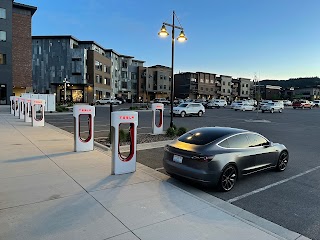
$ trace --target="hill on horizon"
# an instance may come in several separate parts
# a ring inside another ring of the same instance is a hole
[[[319,86],[320,88],[320,78],[318,77],[303,77],[301,78],[293,78],[286,80],[263,80],[259,82],[262,85],[269,85],[280,86],[283,88],[288,88],[292,87],[297,88],[316,87]]]

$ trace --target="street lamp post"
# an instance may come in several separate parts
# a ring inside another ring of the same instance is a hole
[[[170,118],[170,126],[172,129],[173,125],[173,108],[174,88],[174,51],[175,33],[175,29],[177,29],[181,30],[179,37],[178,36],[177,40],[182,42],[187,40],[186,35],[185,37],[184,31],[175,13],[175,11],[173,11],[172,20],[172,24],[171,24],[164,22],[160,31],[158,34],[158,35],[162,37],[166,37],[170,34],[167,31],[165,26],[168,26],[172,28],[172,48],[171,61],[172,59],[171,66],[171,87],[170,91],[171,95],[170,100],[171,107]],[[176,17],[178,21],[180,25],[181,26],[176,26],[175,23],[175,19]]]
[[[66,94],[67,84],[71,83],[68,81],[67,82],[67,78],[64,78],[63,82],[64,84],[64,105],[66,102]]]

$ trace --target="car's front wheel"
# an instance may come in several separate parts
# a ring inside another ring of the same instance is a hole
[[[185,117],[186,114],[183,110],[180,114],[181,117]]]
[[[280,154],[276,168],[277,171],[284,171],[286,169],[288,162],[289,159],[289,155],[287,151],[284,151]]]
[[[279,109],[279,113],[282,113],[282,109]]]
[[[219,182],[219,186],[220,190],[226,192],[231,190],[234,186],[236,182],[237,178],[237,170],[235,166],[233,165],[228,165],[223,171],[220,178]]]
[[[274,113],[274,109],[271,109],[270,112],[273,113]]]
[[[200,118],[203,114],[203,111],[200,110],[198,113],[198,115]]]

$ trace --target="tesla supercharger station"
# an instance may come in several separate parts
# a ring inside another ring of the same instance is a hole
[[[10,112],[13,116],[15,112],[15,96],[10,96]]]
[[[31,103],[32,117],[32,126],[35,127],[40,126],[44,126],[44,116],[45,104],[45,100],[37,99],[31,99]],[[40,111],[40,116],[38,119],[37,116],[37,111]]]
[[[24,101],[25,110],[24,121],[30,123],[32,122],[32,114],[31,103],[31,99],[27,98],[25,98]]]
[[[134,172],[136,171],[136,155],[137,135],[138,117],[138,113],[133,111],[116,111],[111,113],[111,124],[112,130],[111,134],[112,156],[112,174],[122,174]],[[129,124],[130,142],[130,152],[127,157],[121,154],[120,147],[119,131],[121,127],[121,124]]]
[[[15,97],[14,100],[14,108],[15,106],[14,115],[15,116],[19,117],[19,105],[18,101],[19,97]]]
[[[152,106],[152,116],[153,114],[152,121],[152,133],[155,134],[163,134],[163,120],[164,104],[158,103],[153,103]],[[158,110],[159,112],[159,119],[158,124],[156,120],[157,113]]]
[[[94,148],[94,126],[95,108],[94,106],[84,105],[74,105],[73,109],[74,123],[74,152],[92,151]],[[80,129],[81,125],[80,118],[82,116],[87,117],[87,122],[89,131],[88,135],[86,139],[83,139],[80,135]]]
[[[19,119],[25,120],[24,119],[25,109],[24,102],[24,98],[19,97],[21,98],[18,99],[19,109]]]

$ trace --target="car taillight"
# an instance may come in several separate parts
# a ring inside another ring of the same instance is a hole
[[[214,157],[202,156],[195,156],[191,157],[191,159],[196,160],[202,162],[208,162],[212,160],[213,158]]]

